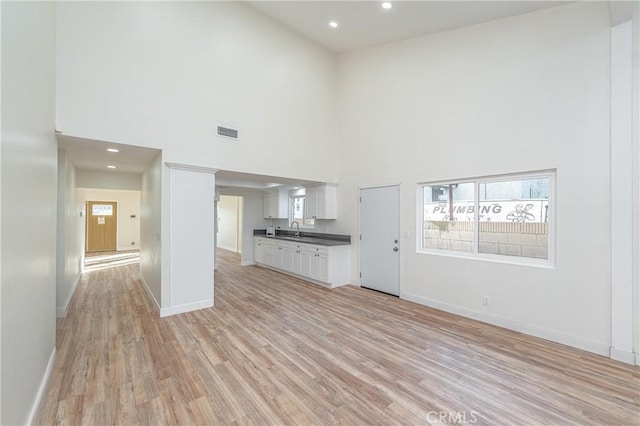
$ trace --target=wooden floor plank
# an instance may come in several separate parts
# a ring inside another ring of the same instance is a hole
[[[159,319],[138,281],[138,264],[96,270],[84,275],[71,302],[68,317],[57,322],[57,360],[36,424],[252,425],[378,425],[452,424],[463,417],[478,424],[538,425],[640,424],[640,369],[596,355],[482,323],[353,286],[330,290],[257,266],[241,267],[238,255],[219,250],[220,267],[215,274],[215,308]]]

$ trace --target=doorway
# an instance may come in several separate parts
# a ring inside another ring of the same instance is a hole
[[[361,262],[361,286],[370,289],[396,296],[400,295],[399,282],[399,273],[400,269],[399,254],[399,185],[360,189],[360,224],[361,240],[360,244]]]
[[[104,201],[88,201],[86,210],[87,214],[86,245],[86,253],[108,251],[116,251],[117,247],[117,203]]]
[[[218,222],[217,231],[217,247],[223,249],[242,255],[243,248],[242,241],[243,234],[242,230],[243,226],[243,197],[239,196],[221,195],[217,205],[217,218]]]

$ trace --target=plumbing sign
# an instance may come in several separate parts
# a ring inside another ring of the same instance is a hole
[[[526,200],[490,201],[479,201],[479,213],[478,217],[480,222],[503,222],[526,223],[546,223],[548,218],[548,199],[524,199]],[[452,206],[447,202],[430,202],[424,203],[424,219],[430,221],[474,221],[475,205],[474,201],[461,201],[459,202],[454,202]]]

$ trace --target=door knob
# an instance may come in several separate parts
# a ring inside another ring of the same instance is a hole
[[[399,251],[399,248],[398,247],[394,247],[393,250],[395,252]]]

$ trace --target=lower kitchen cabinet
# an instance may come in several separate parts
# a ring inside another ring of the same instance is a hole
[[[262,237],[254,237],[254,259],[257,264],[301,277],[310,281],[333,287],[349,284],[350,264],[350,245],[334,246],[322,246],[304,243],[292,242]]]
[[[287,245],[288,246],[280,247],[279,248],[282,253],[282,263],[281,268],[287,271],[293,271],[294,261],[294,248]],[[273,265],[277,267],[279,266]]]
[[[323,254],[323,255],[316,253],[311,253],[309,260],[309,269],[308,276],[313,279],[325,282],[328,280],[329,270],[329,263],[328,256]]]

